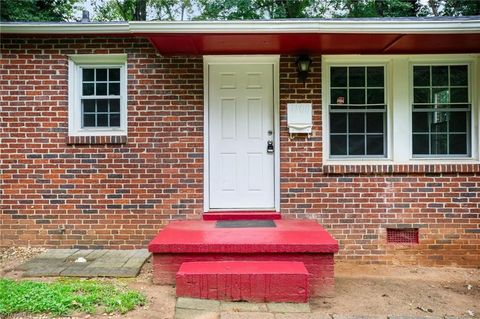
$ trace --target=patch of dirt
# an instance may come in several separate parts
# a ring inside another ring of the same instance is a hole
[[[334,296],[326,298],[312,298],[311,303],[312,312],[320,314],[367,315],[371,316],[380,315],[400,315],[416,317],[434,317],[455,316],[459,318],[480,318],[480,269],[447,268],[433,268],[409,266],[394,266],[360,265],[342,262],[338,262],[335,267],[336,277],[336,287]],[[151,319],[169,319],[174,317],[175,297],[175,289],[171,286],[160,286],[152,284],[152,266],[150,258],[145,264],[136,278],[128,279],[103,279],[117,282],[142,292],[147,296],[148,304],[124,315],[113,314],[83,315],[73,316],[64,318],[106,319],[110,318]],[[13,268],[44,250],[36,248],[10,248],[0,250],[0,273],[2,277],[17,278],[22,274],[13,271]],[[22,319],[44,319],[50,316],[36,316],[16,315],[9,318]]]
[[[25,247],[10,247],[8,248],[0,248],[0,277],[17,278],[21,277],[21,272],[15,271],[15,267],[16,267],[28,260],[48,250],[43,248]]]
[[[439,268],[404,266],[393,266],[359,265],[348,263],[337,263],[335,269],[336,285],[334,297],[328,298],[314,298],[311,303],[312,311],[325,314],[388,315],[403,315],[415,317],[422,317],[429,316],[436,317],[453,316],[467,318],[480,318],[480,269],[473,269],[451,268],[447,267]]]

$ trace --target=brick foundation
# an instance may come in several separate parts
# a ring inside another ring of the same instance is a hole
[[[88,248],[104,247],[121,248],[145,247],[163,226],[171,220],[200,219],[203,212],[203,62],[201,56],[161,57],[145,38],[83,36],[26,38],[2,35],[0,66],[0,123],[2,131],[0,138],[0,168],[2,172],[0,215],[0,246],[23,245]],[[322,165],[321,80],[321,56],[313,57],[312,71],[305,83],[298,83],[294,56],[283,56],[280,63],[281,171],[281,212],[283,218],[317,219],[339,241],[340,251],[336,258],[365,263],[478,266],[480,262],[480,176],[478,164],[464,165],[326,166]],[[128,138],[120,141],[97,139],[82,142],[67,136],[67,54],[128,53]],[[286,103],[312,101],[314,110],[314,131],[311,137],[289,137],[286,126]],[[386,228],[419,228],[419,245],[386,245]]]

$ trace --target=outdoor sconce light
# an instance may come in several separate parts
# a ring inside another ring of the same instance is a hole
[[[308,55],[301,55],[297,58],[296,62],[298,73],[298,79],[303,82],[305,82],[307,78],[309,73],[312,60]]]

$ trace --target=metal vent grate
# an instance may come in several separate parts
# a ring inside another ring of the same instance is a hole
[[[402,244],[418,244],[419,242],[418,228],[404,229],[400,229],[388,228],[387,231],[387,243]]]

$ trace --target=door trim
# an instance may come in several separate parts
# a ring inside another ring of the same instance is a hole
[[[271,64],[273,67],[273,86],[274,130],[274,141],[275,145],[274,162],[274,195],[275,211],[280,213],[280,136],[279,79],[279,67],[280,55],[247,55],[225,56],[219,55],[211,56],[203,56],[204,86],[204,180],[204,212],[215,211],[214,209],[210,209],[209,194],[209,128],[209,66],[216,64]],[[237,209],[241,211],[246,209]],[[264,209],[270,211],[272,209]],[[236,209],[232,208],[231,211]],[[254,209],[257,211],[260,209]]]

